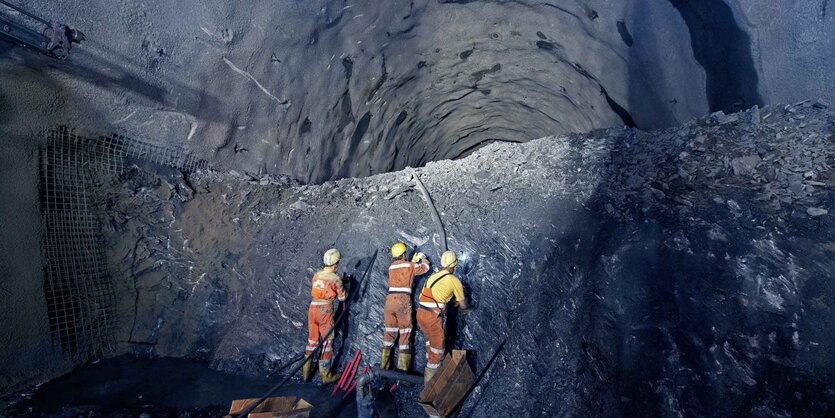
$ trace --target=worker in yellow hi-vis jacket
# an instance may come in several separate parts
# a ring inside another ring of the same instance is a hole
[[[467,309],[467,303],[461,281],[453,274],[458,262],[455,252],[447,251],[442,254],[441,261],[442,269],[428,278],[419,296],[419,304],[417,314],[417,322],[426,339],[426,348],[427,362],[423,380],[428,383],[437,371],[441,364],[445,353],[444,348],[445,331],[444,322],[447,305],[454,297],[460,309]]]

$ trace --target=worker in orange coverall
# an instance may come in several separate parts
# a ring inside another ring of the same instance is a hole
[[[417,314],[417,322],[426,339],[426,348],[427,362],[424,377],[426,384],[430,381],[441,365],[445,353],[444,348],[445,330],[444,321],[448,303],[455,298],[460,309],[467,309],[467,302],[464,296],[463,286],[459,279],[453,275],[458,262],[456,254],[451,251],[447,251],[442,254],[441,261],[442,270],[435,273],[428,278],[419,296],[419,302]]]
[[[411,298],[414,278],[428,272],[429,264],[424,253],[416,253],[411,262],[406,259],[408,251],[407,245],[399,241],[391,247],[391,254],[394,259],[388,270],[388,291],[384,313],[384,339],[380,367],[388,370],[391,357],[392,348],[397,340],[398,355],[397,360],[397,370],[408,371],[412,358],[410,344],[413,323]]]
[[[319,365],[319,369],[323,384],[335,382],[340,376],[331,372],[333,356],[333,343],[334,335],[330,331],[334,324],[334,299],[345,302],[346,294],[343,285],[343,278],[336,274],[336,270],[341,257],[340,251],[333,249],[328,249],[324,255],[324,268],[313,276],[311,291],[312,300],[309,307],[308,318],[309,334],[305,352],[306,360],[303,366],[303,381],[310,381],[312,377],[312,355],[321,339],[325,339],[322,347]]]

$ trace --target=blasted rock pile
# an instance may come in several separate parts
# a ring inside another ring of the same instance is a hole
[[[832,214],[835,204],[835,111],[825,102],[814,100],[729,114],[717,113],[673,129],[648,132],[624,128],[536,140],[523,144],[492,144],[461,160],[433,162],[415,171],[426,186],[443,221],[450,248],[463,254],[459,272],[475,308],[470,314],[453,316],[449,346],[473,350],[477,370],[500,340],[507,339],[507,347],[463,409],[468,416],[555,415],[820,416],[834,413],[833,362],[835,242]],[[130,351],[149,355],[194,357],[209,360],[216,369],[264,377],[284,365],[304,349],[310,279],[324,250],[335,245],[346,257],[340,268],[348,274],[372,268],[350,305],[348,324],[337,340],[338,360],[361,348],[369,361],[376,361],[381,345],[387,247],[401,239],[425,252],[435,264],[440,254],[440,236],[410,170],[308,186],[250,175],[203,172],[186,176],[136,168],[112,184],[107,233],[113,270],[133,289],[124,314],[136,319],[126,325]],[[398,399],[403,416],[422,416],[408,389]],[[423,340],[417,336],[415,370],[423,369]]]

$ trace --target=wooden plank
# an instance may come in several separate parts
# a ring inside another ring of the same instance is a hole
[[[474,375],[466,360],[466,351],[460,350],[454,350],[446,356],[440,368],[433,379],[421,393],[419,397],[419,403],[430,417],[445,417],[449,415],[457,404],[467,393],[474,383]]]
[[[250,413],[247,418],[301,418],[308,417],[313,407],[310,403],[301,398],[291,396],[287,397],[272,397],[268,398]],[[233,400],[230,410],[230,415],[236,416],[247,409],[253,403],[259,400],[255,398],[247,399]]]

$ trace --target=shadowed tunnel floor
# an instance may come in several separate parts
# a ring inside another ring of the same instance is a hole
[[[161,358],[149,359],[124,355],[87,364],[72,372],[29,391],[12,395],[1,400],[8,403],[0,410],[0,416],[21,418],[28,417],[73,416],[91,413],[103,416],[139,416],[144,413],[151,417],[179,417],[185,410],[193,417],[207,417],[218,418],[226,414],[233,399],[258,398],[276,383],[272,380],[249,378],[216,371],[209,368],[207,363],[189,359]],[[315,417],[356,417],[356,408],[353,395],[344,400],[341,393],[331,398],[329,388],[321,388],[316,385],[290,384],[279,390],[275,396],[300,396],[315,406]]]

